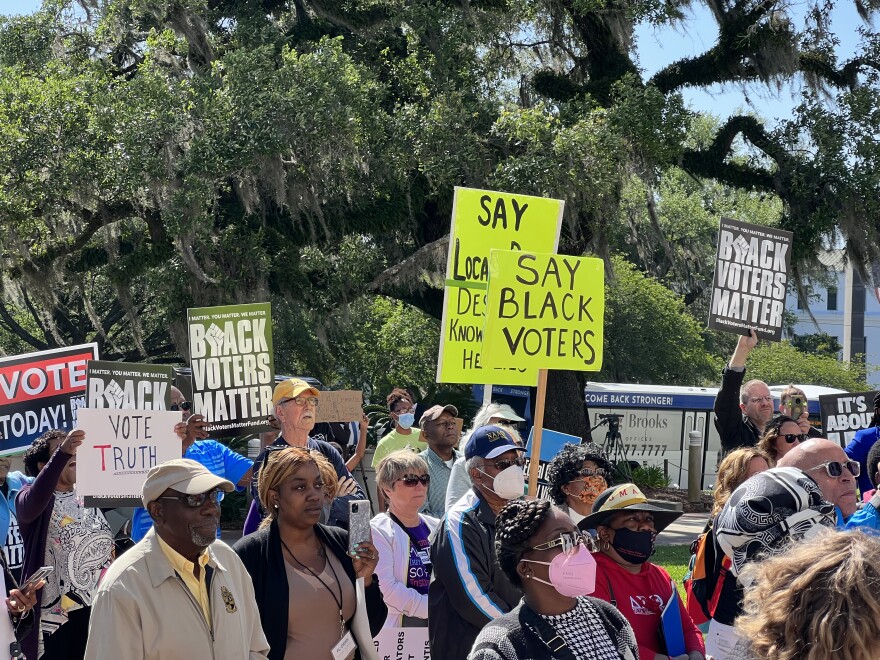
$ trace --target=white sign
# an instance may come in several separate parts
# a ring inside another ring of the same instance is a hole
[[[430,660],[429,627],[384,627],[374,639],[374,643],[380,660]]]
[[[182,451],[181,439],[174,433],[174,426],[181,421],[182,413],[175,411],[142,411],[81,408],[78,413],[77,427],[85,432],[85,440],[77,450],[77,495],[87,499],[87,506],[136,506],[140,504],[142,485],[150,468],[162,462],[181,457]]]

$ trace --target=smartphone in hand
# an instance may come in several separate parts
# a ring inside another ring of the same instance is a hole
[[[349,554],[353,553],[359,544],[372,541],[370,524],[371,514],[370,504],[368,500],[354,500],[349,502],[349,535],[348,550]]]

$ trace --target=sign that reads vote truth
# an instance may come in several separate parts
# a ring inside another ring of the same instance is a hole
[[[564,205],[560,200],[456,187],[451,228],[437,375],[437,382],[458,383],[488,383],[535,386],[537,379],[536,370],[509,365],[495,369],[486,369],[481,357],[486,297],[489,252],[493,249],[516,250],[526,249],[543,252],[556,252]]]
[[[490,260],[490,273],[486,320],[482,348],[485,365],[495,367],[517,365],[522,367],[586,371],[600,371],[602,364],[604,314],[604,267],[602,259],[526,252],[492,250]]]
[[[758,337],[778,341],[781,337],[790,259],[790,250],[793,236],[792,232],[721,218],[712,299],[708,328],[746,335],[749,328],[754,328]]]
[[[57,428],[72,429],[77,423],[77,411],[85,405],[87,362],[98,358],[97,344],[93,343],[9,357],[0,358],[0,454],[12,453],[30,445],[33,440],[46,431]]]
[[[819,399],[821,418],[824,436],[844,447],[853,439],[857,431],[871,427],[874,413],[873,406],[873,401],[876,391],[869,392],[821,395]]]
[[[271,310],[269,303],[239,305],[188,309],[188,319],[194,413],[203,414],[208,423],[205,430],[214,436],[231,436],[268,430],[267,418],[272,410],[272,396],[274,381]]]
[[[174,431],[174,427],[181,419],[181,412],[148,410],[141,411],[82,408],[79,412],[77,427],[85,432],[85,440],[77,451],[77,494],[83,497],[87,506],[119,507],[124,506],[141,506],[141,495],[143,483],[150,468],[161,463],[181,456],[181,441]]]
[[[170,390],[173,374],[173,368],[169,366],[114,362],[93,360],[88,363],[87,378],[87,407],[92,408],[103,408],[145,410],[168,410],[170,406]]]

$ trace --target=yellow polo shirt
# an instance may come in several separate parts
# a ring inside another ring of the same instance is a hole
[[[166,543],[160,536],[156,534],[160,547],[174,570],[176,571],[201,607],[204,616],[209,628],[212,628],[212,623],[206,578],[205,567],[209,559],[207,549],[199,556],[198,563],[201,568],[198,579],[194,573],[195,564],[189,561]]]

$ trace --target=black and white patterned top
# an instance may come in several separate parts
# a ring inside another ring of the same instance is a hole
[[[555,631],[561,636],[574,655],[580,660],[617,660],[619,656],[611,640],[608,636],[594,607],[586,599],[578,598],[577,606],[568,612],[558,615],[539,615],[552,626]]]

